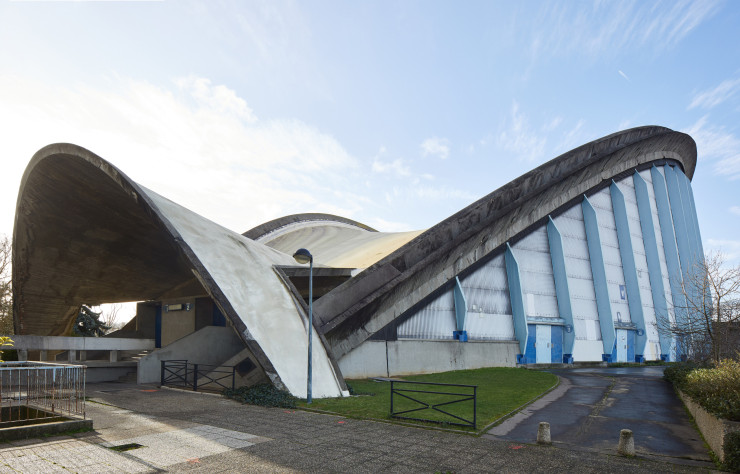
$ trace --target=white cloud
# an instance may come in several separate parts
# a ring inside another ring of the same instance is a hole
[[[623,77],[623,78],[629,82],[631,82],[629,78],[622,70],[618,70],[619,75]]]
[[[411,228],[407,223],[388,221],[381,218],[376,218],[371,220],[366,224],[370,226],[381,232],[404,232],[408,231],[417,230]]]
[[[403,161],[400,159],[396,159],[392,161],[388,162],[383,162],[376,158],[372,164],[372,171],[376,173],[385,173],[392,174],[403,177],[412,175],[409,167],[403,164]]]
[[[740,206],[733,206],[729,208],[729,211],[734,214],[740,216]]]
[[[740,77],[739,79],[729,80],[730,79],[724,81],[714,88],[712,89],[701,92],[695,95],[691,103],[688,107],[689,110],[698,107],[708,109],[712,108],[726,101],[736,94],[740,89]]]
[[[526,116],[519,111],[519,106],[517,102],[513,101],[509,120],[507,122],[507,126],[499,134],[497,138],[497,143],[506,150],[514,153],[515,157],[529,161],[535,161],[541,159],[544,154],[545,149],[546,139],[538,135],[530,130]]]
[[[551,2],[541,10],[533,28],[526,30],[538,32],[530,38],[530,50],[534,59],[546,56],[571,54],[575,51],[594,58],[608,54],[623,54],[632,49],[648,47],[656,51],[672,48],[697,27],[716,13],[721,2],[717,0],[691,1],[630,2],[596,2],[589,5],[569,1]]]
[[[191,76],[178,79],[174,82],[180,89],[190,94],[198,103],[201,107],[208,108],[220,113],[229,114],[233,114],[242,119],[250,123],[256,122],[257,118],[244,100],[236,95],[235,91],[232,90],[223,85],[212,86],[209,79]]]
[[[724,127],[712,125],[708,123],[708,116],[704,115],[694,124],[687,129],[681,130],[688,134],[695,140],[697,147],[698,159],[703,160],[714,160],[715,162],[713,167],[715,174],[723,175],[733,179],[740,178],[740,140],[733,134],[727,131]]]
[[[445,138],[432,137],[424,140],[420,145],[422,151],[422,155],[426,156],[430,155],[439,157],[440,159],[444,159],[448,158],[450,149],[449,148],[449,141]]]
[[[707,239],[707,245],[705,249],[706,252],[721,252],[726,259],[726,265],[736,265],[740,264],[740,241],[736,240],[716,239],[711,239]]]
[[[71,142],[89,149],[115,165],[137,182],[224,226],[240,232],[273,218],[292,213],[309,211],[337,213],[350,217],[366,205],[367,200],[356,193],[354,183],[360,180],[359,164],[336,139],[299,120],[282,119],[259,121],[243,99],[225,86],[212,85],[208,79],[190,78],[176,81],[178,94],[146,82],[117,78],[111,80],[113,87],[105,90],[89,86],[67,89],[16,77],[0,76],[0,130],[13,130],[4,139],[3,171],[0,176],[0,233],[11,233],[15,199],[23,170],[33,154],[48,143]],[[343,192],[341,202],[335,196]]]

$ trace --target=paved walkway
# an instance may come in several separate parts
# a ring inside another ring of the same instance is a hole
[[[700,435],[694,427],[670,384],[663,380],[663,367],[635,367],[631,368],[594,368],[550,370],[561,377],[561,386],[539,401],[490,431],[486,436],[497,439],[530,443],[535,443],[539,421],[550,422],[552,439],[556,445],[570,449],[588,449],[607,453],[612,452],[621,429],[629,429],[633,431],[637,453],[643,456],[672,458],[676,462],[685,462],[699,466],[710,466],[711,461]]]
[[[615,452],[585,452],[443,432],[292,410],[274,409],[244,405],[216,396],[124,384],[90,384],[87,391],[91,401],[87,406],[87,414],[94,420],[95,432],[70,436],[0,444],[0,472],[46,473],[51,472],[101,473],[106,472],[169,472],[196,471],[212,473],[223,472],[560,472],[696,472],[697,467],[659,461],[638,456],[635,460],[617,456]],[[109,447],[134,444],[142,447],[117,453]]]

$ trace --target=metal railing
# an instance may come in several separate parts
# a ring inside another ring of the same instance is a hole
[[[56,418],[65,417],[86,417],[85,402],[86,367],[81,365],[60,364],[37,362],[5,362],[0,364],[0,428],[32,423],[52,421]]]
[[[390,414],[394,418],[470,427],[475,428],[477,423],[477,386],[469,385],[421,382],[395,381],[391,380]],[[448,406],[465,402],[472,402],[472,419],[465,417],[465,413],[450,413]],[[426,418],[403,416],[412,413],[423,413],[426,409],[431,416]],[[399,386],[407,385],[418,386],[418,388],[399,388]],[[445,387],[447,391],[431,390],[436,387]],[[406,407],[398,410],[399,404],[405,402]],[[394,403],[394,396],[402,398]],[[408,401],[412,402],[410,409]]]
[[[161,363],[161,386],[175,386],[185,388],[192,388],[193,391],[202,390],[214,390],[219,391],[223,389],[234,389],[236,378],[236,366],[224,366],[204,364],[191,364],[186,360],[163,360]]]

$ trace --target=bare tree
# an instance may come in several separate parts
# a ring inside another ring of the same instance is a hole
[[[674,306],[675,322],[658,324],[659,331],[670,334],[675,337],[682,353],[695,360],[712,360],[717,362],[724,358],[732,357],[737,354],[736,337],[740,323],[740,265],[734,266],[727,265],[725,256],[720,252],[710,252],[705,255],[703,261],[698,261],[685,277],[680,279],[682,295],[686,305]]]
[[[11,270],[12,252],[11,241],[4,235],[0,237],[0,334],[7,335],[12,335],[14,332],[14,327],[12,309],[12,279]]]

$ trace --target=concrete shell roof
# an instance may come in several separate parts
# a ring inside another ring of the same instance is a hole
[[[508,241],[515,240],[531,228],[544,222],[548,215],[581,199],[584,194],[610,183],[612,179],[657,162],[668,160],[679,164],[688,178],[692,179],[696,163],[696,144],[690,136],[659,126],[645,126],[622,131],[591,142],[562,155],[517,178],[424,232],[319,299],[313,307],[320,331],[325,335],[334,358],[339,359],[369,337],[408,312],[419,302],[450,282],[455,276],[469,270],[476,262],[500,248]]]
[[[341,217],[324,214],[300,214],[285,217],[262,225],[243,234],[270,247],[290,255],[299,248],[308,248],[313,255],[315,265],[343,268],[365,268],[383,258],[422,233],[423,231],[388,233],[378,232],[362,224]]]
[[[21,334],[63,334],[68,331],[80,304],[157,298],[166,292],[198,283],[214,299],[274,381],[299,395],[306,376],[295,371],[305,366],[305,327],[295,298],[272,270],[273,265],[295,266],[291,254],[301,246],[310,249],[318,265],[365,269],[314,303],[315,325],[327,348],[321,347],[318,375],[326,394],[336,393],[343,382],[333,362],[409,311],[415,306],[509,241],[513,241],[557,211],[581,199],[583,195],[639,168],[666,161],[679,164],[690,179],[696,164],[696,145],[690,136],[662,127],[646,126],[615,133],[572,150],[519,177],[424,232],[381,233],[359,223],[335,216],[312,214],[289,216],[264,224],[239,236],[141,187],[103,159],[82,148],[66,144],[51,145],[37,152],[23,176],[17,205],[13,260],[16,330]]]
[[[292,257],[222,227],[137,184],[112,165],[84,148],[69,144],[55,144],[43,148],[32,158],[22,178],[16,213],[13,253],[14,315],[18,334],[63,335],[68,334],[80,304],[151,299],[155,300],[180,288],[191,289],[198,284],[220,307],[273,382],[299,396],[305,396],[306,324],[292,294],[273,270],[273,265],[295,265]],[[314,396],[339,396],[343,383],[321,344],[314,349]]]

